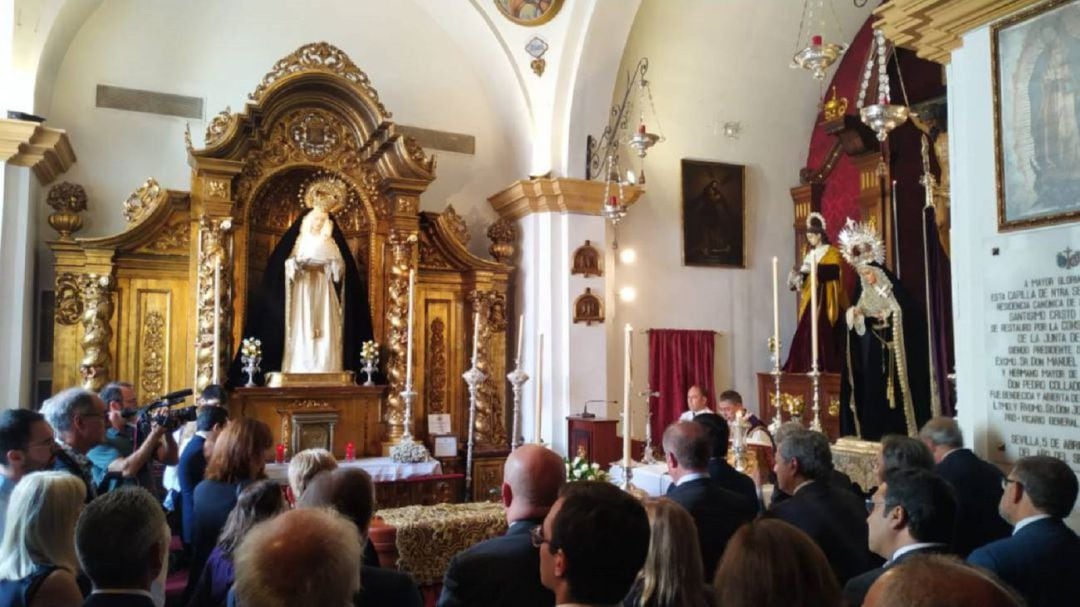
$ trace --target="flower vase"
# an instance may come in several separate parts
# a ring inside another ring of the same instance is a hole
[[[362,370],[366,375],[366,381],[362,384],[369,387],[375,385],[372,379],[372,374],[376,371],[375,360],[373,359],[366,358],[362,359],[364,363]]]
[[[259,364],[262,359],[251,356],[242,356],[242,361],[244,364],[243,371],[248,377],[245,387],[255,387],[254,375],[259,372]]]

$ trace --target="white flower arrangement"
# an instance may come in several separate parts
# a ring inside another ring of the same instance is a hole
[[[604,481],[608,480],[608,473],[600,468],[600,463],[590,463],[580,456],[576,456],[573,460],[565,460],[567,481]]]
[[[241,352],[243,356],[254,358],[261,358],[262,353],[261,348],[261,340],[253,337],[248,337],[243,339]]]
[[[379,351],[378,343],[372,340],[363,342],[361,350],[361,359],[374,361],[378,359]]]

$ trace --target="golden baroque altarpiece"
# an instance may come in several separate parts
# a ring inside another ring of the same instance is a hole
[[[400,133],[367,77],[343,52],[325,42],[305,45],[278,62],[255,89],[242,113],[221,112],[209,122],[204,149],[195,149],[186,136],[192,179],[190,192],[166,190],[150,178],[123,204],[128,226],[122,234],[101,238],[71,238],[70,233],[49,244],[55,253],[56,296],[53,386],[80,385],[97,390],[112,378],[133,382],[143,402],[169,391],[223,380],[241,339],[248,299],[264,273],[267,257],[302,211],[302,188],[315,175],[333,175],[349,187],[348,203],[334,214],[367,284],[375,338],[382,348],[387,388],[357,390],[371,414],[341,417],[333,450],[342,456],[351,431],[342,424],[355,419],[358,451],[367,454],[400,438],[403,429],[406,327],[409,270],[417,269],[414,388],[420,396],[413,410],[414,434],[424,439],[427,413],[450,413],[454,432],[464,441],[469,401],[460,375],[467,369],[474,310],[480,312],[480,359],[490,381],[482,387],[475,428],[479,449],[503,449],[507,443],[506,331],[508,294],[513,269],[504,256],[493,262],[469,253],[467,227],[451,206],[441,213],[419,213],[419,198],[435,177],[435,161],[413,140]],[[278,434],[291,431],[287,415],[311,399],[325,401],[325,395],[304,396],[291,389],[264,403],[259,399],[274,390],[260,387],[246,396],[243,388],[234,391],[233,413],[263,418]],[[340,392],[327,403],[329,410],[352,406]],[[493,246],[500,252],[510,244],[495,236]]]

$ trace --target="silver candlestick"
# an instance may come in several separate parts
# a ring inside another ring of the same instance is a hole
[[[820,413],[820,379],[821,373],[815,360],[812,366],[812,370],[806,375],[810,376],[812,383],[812,407],[813,417],[810,424],[810,430],[818,432],[822,431],[822,425]]]
[[[513,371],[507,374],[507,379],[512,384],[513,398],[513,409],[512,432],[510,446],[512,450],[520,446],[524,443],[524,439],[521,435],[521,405],[522,387],[529,379],[529,375],[521,370],[519,362]]]
[[[768,342],[773,367],[770,373],[773,377],[774,385],[773,402],[774,410],[773,418],[768,427],[771,434],[775,436],[783,422],[782,416],[783,408],[781,397],[781,374],[780,361],[781,343],[778,337],[769,337]]]
[[[651,418],[652,414],[651,407],[651,398],[660,396],[659,392],[647,390],[639,393],[639,396],[644,396],[646,401],[647,408],[646,413],[646,441],[643,449],[642,462],[646,465],[653,465],[661,462],[656,456],[651,437]]]
[[[473,360],[473,366],[462,375],[468,386],[469,396],[469,416],[467,434],[467,455],[465,477],[466,496],[471,499],[472,485],[472,470],[474,453],[475,421],[479,386],[488,378],[476,365],[477,361]]]
[[[397,463],[417,463],[430,461],[431,456],[424,444],[414,440],[411,430],[412,424],[412,406],[417,394],[408,383],[400,394],[405,403],[403,433],[399,442],[391,447],[390,456]]]

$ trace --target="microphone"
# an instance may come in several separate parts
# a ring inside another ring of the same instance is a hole
[[[193,389],[187,388],[168,393],[160,398],[161,401],[178,402],[194,394]]]
[[[596,415],[588,412],[588,405],[592,403],[605,403],[618,404],[618,401],[614,400],[596,399],[587,400],[584,405],[584,410],[580,417],[589,419],[590,418],[595,418]]]

